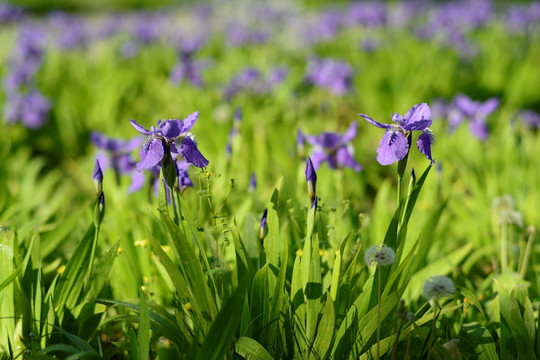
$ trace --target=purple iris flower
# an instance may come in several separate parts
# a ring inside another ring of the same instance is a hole
[[[199,113],[198,111],[191,114],[183,120],[175,119],[162,121],[158,120],[157,127],[153,127],[149,131],[130,118],[130,122],[135,129],[148,137],[139,152],[140,160],[136,165],[138,171],[151,168],[160,163],[164,156],[168,153],[175,156],[179,152],[187,162],[201,168],[206,167],[209,162],[199,151],[196,144],[188,132],[194,125],[198,118]],[[178,151],[175,141],[182,137],[179,149]]]
[[[358,172],[363,168],[356,162],[353,156],[353,149],[349,142],[356,137],[357,131],[357,123],[353,122],[345,134],[340,134],[328,132],[324,132],[316,136],[310,135],[306,135],[306,139],[314,148],[311,158],[314,168],[318,169],[323,162],[327,161],[330,168],[335,169],[339,167],[348,167]]]
[[[403,117],[398,113],[393,114],[392,119],[397,124],[382,124],[363,114],[358,114],[372,125],[386,129],[377,151],[378,152],[377,161],[382,165],[389,165],[406,157],[410,147],[410,135],[414,130],[422,131],[422,134],[418,137],[417,144],[419,151],[423,154],[434,164],[431,153],[431,146],[434,140],[429,127],[432,123],[431,118],[431,112],[429,107],[426,103],[421,103],[413,106]]]

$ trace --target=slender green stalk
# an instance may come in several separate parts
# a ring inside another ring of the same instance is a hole
[[[508,224],[505,223],[501,224],[501,259],[502,273],[506,272],[508,265],[508,238],[507,225]]]
[[[101,225],[96,225],[96,228],[94,234],[94,238],[91,251],[87,274],[85,281],[85,288],[87,287],[89,282],[93,264],[99,236],[100,226]]]
[[[425,359],[429,360],[431,355],[432,347],[433,344],[435,340],[435,334],[434,336],[435,331],[435,327],[437,316],[437,303],[434,299],[433,302],[433,318],[430,332],[427,341],[428,339],[428,347],[427,358]]]
[[[524,278],[526,274],[529,260],[531,253],[534,238],[535,238],[536,233],[536,229],[533,225],[527,229],[529,230],[528,231],[529,235],[521,266],[520,274],[521,278]]]
[[[399,341],[403,324],[403,320],[400,319],[397,328],[397,330],[393,347],[392,352],[392,359],[395,360],[397,359],[397,348]]]
[[[412,337],[412,331],[410,331],[407,336],[407,343],[406,350],[405,354],[404,359],[407,359],[409,354],[411,341]]]
[[[380,358],[380,324],[381,320],[380,317],[381,297],[381,273],[380,269],[377,269],[378,277],[378,294],[377,315],[377,360]]]

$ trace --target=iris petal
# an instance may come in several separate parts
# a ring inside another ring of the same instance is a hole
[[[409,131],[418,130],[424,130],[431,125],[431,111],[429,107],[426,103],[421,103],[413,106],[407,113],[404,118],[402,126],[405,130]]]
[[[371,124],[380,128],[388,129],[391,125],[387,124],[384,124],[376,121],[370,117],[364,114],[358,114]]]
[[[348,148],[344,146],[345,147],[342,147],[337,150],[336,159],[339,165],[343,167],[347,167],[351,168],[355,171],[357,172],[362,170],[362,166],[358,164],[352,155],[352,154]]]
[[[191,138],[186,136],[182,140],[180,148],[180,152],[181,154],[187,162],[201,168],[208,166],[209,162],[200,152],[197,147],[195,143]]]
[[[409,149],[409,143],[406,136],[400,131],[391,129],[385,132],[379,146],[377,150],[378,154],[377,158],[378,162],[382,165],[389,165],[404,158],[407,154]]]
[[[163,122],[158,124],[161,129],[164,136],[169,140],[179,137],[182,131],[183,124],[181,120],[167,120]]]
[[[340,142],[340,144],[345,144],[351,141],[356,137],[357,133],[357,127],[358,125],[356,121],[352,123],[347,131],[343,136]]]
[[[327,160],[327,156],[325,152],[320,150],[317,150],[313,152],[311,156],[311,160],[316,171],[319,167],[320,167],[323,162]]]
[[[147,136],[152,134],[152,132],[151,132],[142,126],[138,124],[135,120],[131,119],[129,119],[130,122],[133,127],[139,132]]]
[[[156,165],[160,162],[164,155],[164,145],[160,139],[151,139],[148,143],[144,144],[139,152],[140,160],[141,161],[136,164],[136,168],[139,172],[145,169],[148,169]]]
[[[425,130],[421,135],[419,135],[417,142],[417,146],[420,152],[427,157],[428,160],[430,160],[432,165],[434,164],[434,160],[432,158],[431,150],[431,146],[434,142],[434,140],[433,136],[429,130]]]
[[[181,133],[184,133],[190,131],[191,128],[193,127],[197,120],[199,115],[199,111],[197,111],[189,115],[183,120],[183,124],[181,129]]]

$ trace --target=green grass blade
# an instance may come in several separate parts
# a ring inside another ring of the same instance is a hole
[[[245,296],[248,288],[248,279],[243,279],[231,296],[224,304],[221,310],[213,323],[207,336],[201,347],[201,350],[197,358],[201,360],[216,360],[226,358],[231,352],[234,340],[237,335],[237,330],[239,326],[242,313]]]
[[[212,295],[207,283],[204,273],[198,258],[194,251],[191,243],[187,241],[186,237],[168,216],[162,212],[161,217],[163,223],[173,242],[173,245],[177,248],[180,262],[188,287],[193,295],[195,301],[200,307],[202,316],[209,322],[213,320],[217,313],[217,309],[215,299]],[[206,258],[203,252],[202,256]]]
[[[140,354],[139,355],[141,359],[148,359],[150,350],[150,322],[149,311],[147,303],[146,296],[142,290],[140,290],[139,317],[139,326],[138,330],[137,335],[139,350]]]
[[[326,302],[325,305],[320,322],[317,329],[317,336],[313,345],[313,350],[310,358],[319,359],[325,359],[328,351],[330,350],[332,342],[334,338],[335,326],[335,314],[334,303],[330,297]]]
[[[492,336],[488,330],[484,327],[478,323],[472,322],[473,323],[464,324],[463,327],[465,330],[468,337],[468,341],[473,348],[479,360],[490,360],[498,358],[495,342]]]
[[[235,345],[235,349],[236,353],[246,359],[255,360],[273,360],[273,358],[264,347],[255,340],[251,338],[243,336],[238,339]]]
[[[2,284],[6,283],[0,291],[0,353],[10,354],[10,349],[14,349],[15,324],[16,322],[14,289],[12,281],[16,276],[14,269],[15,238],[16,236],[15,231],[1,227],[0,230],[0,280]]]
[[[89,267],[89,260],[93,245],[97,238],[95,235],[96,229],[93,223],[92,223],[81,242],[76,249],[69,261],[56,286],[55,299],[55,304],[56,312],[61,324],[64,317],[64,306],[71,311],[77,305],[79,297],[83,288],[88,275]]]

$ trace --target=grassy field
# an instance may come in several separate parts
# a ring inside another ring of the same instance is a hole
[[[0,3],[0,106],[0,359],[439,359],[534,359],[540,357],[540,248],[538,244],[540,189],[540,88],[540,3],[509,6],[480,1],[424,4],[342,3],[333,7],[286,2],[217,2],[127,12],[29,13],[23,9]]]

